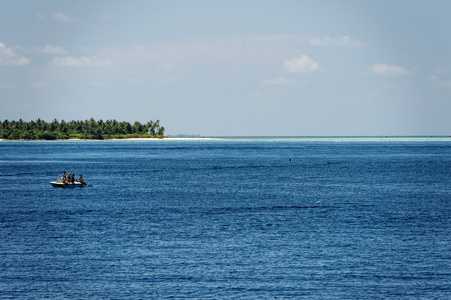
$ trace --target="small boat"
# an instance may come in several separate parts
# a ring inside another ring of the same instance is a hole
[[[84,187],[88,185],[82,183],[82,182],[75,181],[74,183],[64,183],[60,181],[49,182],[54,187],[65,188],[69,188]]]

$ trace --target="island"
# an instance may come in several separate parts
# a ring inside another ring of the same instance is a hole
[[[93,140],[116,139],[143,138],[166,138],[164,134],[165,128],[160,126],[160,120],[150,121],[144,124],[136,121],[132,124],[125,121],[119,122],[113,119],[104,121],[100,120],[97,121],[93,118],[82,121],[73,121],[67,122],[63,120],[61,122],[56,119],[49,123],[38,118],[37,120],[28,122],[21,119],[18,121],[7,121],[9,120],[0,121],[0,139],[9,140],[57,140],[80,139]]]

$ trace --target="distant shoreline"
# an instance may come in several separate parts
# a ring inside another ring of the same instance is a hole
[[[18,139],[14,140],[4,139],[0,139],[0,141],[54,141],[141,141],[172,140],[177,140],[181,141],[186,140],[186,141],[197,140],[201,141],[202,140],[219,140],[222,138],[207,138],[203,137],[195,138],[190,138],[192,137],[186,138],[169,137],[166,137],[162,138],[134,138],[112,139],[79,139],[75,138],[67,139],[43,140],[45,139],[37,140],[32,140]]]
[[[268,142],[350,142],[416,142],[427,141],[447,142],[451,142],[451,136],[365,136],[343,136],[339,137],[327,136],[307,136],[303,137],[273,136],[270,137],[260,136],[251,137],[247,136],[219,136],[217,137],[175,137],[153,138],[134,138],[112,139],[79,139],[75,138],[69,139],[41,140],[12,140],[0,139],[0,142],[65,142],[73,142],[84,141],[88,142],[105,141],[187,141],[237,141],[241,142],[245,141]]]
[[[171,137],[168,137],[164,138],[136,138],[118,139],[110,139],[113,140],[117,141],[124,140],[137,141],[144,140],[148,141],[152,140],[200,140],[198,141],[205,140],[217,140],[220,138],[212,138],[198,137],[194,138],[190,137],[184,138]]]

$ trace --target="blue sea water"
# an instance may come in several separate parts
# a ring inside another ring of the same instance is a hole
[[[176,298],[212,299],[248,298],[269,299],[451,299],[451,141],[420,139],[275,139],[228,139],[197,141],[0,142],[0,299],[153,299]],[[59,189],[49,185],[64,171],[83,175],[90,187],[78,189]]]

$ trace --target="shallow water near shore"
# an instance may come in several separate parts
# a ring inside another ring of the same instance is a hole
[[[76,299],[211,298],[396,299],[451,299],[451,142],[448,138],[424,139],[405,138],[376,140],[361,139],[251,138],[219,138],[210,140],[0,142],[0,299]],[[53,188],[50,184],[64,171],[82,175],[92,187],[75,189]]]

